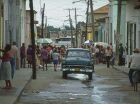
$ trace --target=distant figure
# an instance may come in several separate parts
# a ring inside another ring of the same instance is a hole
[[[99,51],[99,46],[97,45],[96,44],[95,51],[96,63],[97,64],[99,64],[99,56],[100,58],[99,54],[100,56]]]
[[[119,46],[119,61],[118,65],[121,65],[119,66],[124,65],[124,61],[123,56],[124,49],[122,45],[122,42]]]
[[[41,51],[39,46],[37,44],[36,48],[36,52],[37,60],[37,65],[39,65],[40,67],[41,63],[41,56],[40,51]]]
[[[26,51],[25,44],[23,42],[22,45],[20,49],[20,62],[21,68],[25,68],[26,60]]]
[[[2,88],[7,89],[11,89],[12,87],[11,81],[12,77],[13,72],[12,74],[11,71],[11,63],[10,65],[11,55],[10,56],[9,52],[11,49],[11,45],[9,44],[8,43],[5,47],[4,51],[2,52],[4,52],[2,57],[2,61],[0,71],[0,80],[5,80],[6,86]]]
[[[54,67],[54,71],[57,71],[57,67],[58,63],[60,57],[58,52],[57,49],[54,49],[54,50],[52,54],[53,61]]]
[[[32,58],[33,50],[31,45],[28,45],[27,52],[27,56],[28,68],[31,68],[32,64]]]
[[[41,58],[43,62],[43,71],[44,69],[44,65],[46,65],[46,70],[49,70],[47,69],[48,59],[48,55],[47,46],[43,46],[43,48],[41,50]]]
[[[109,45],[109,46],[112,52],[113,52],[113,47],[111,42]]]
[[[107,68],[111,67],[110,66],[110,61],[112,53],[112,51],[109,46],[108,46],[106,50],[105,51],[106,58]]]

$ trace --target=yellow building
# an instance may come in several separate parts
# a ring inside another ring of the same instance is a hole
[[[92,36],[92,30],[91,26],[87,28],[87,40],[93,40],[93,37],[94,33]]]
[[[94,32],[92,36],[91,23],[91,13],[89,13],[88,24],[88,26],[87,33],[88,31],[87,36],[87,40],[92,40],[97,41],[98,39],[97,40],[98,36],[98,27],[99,25],[97,20],[103,17],[108,16],[109,8],[108,6],[110,5],[107,5],[103,6],[93,11],[95,12],[93,13],[94,19]]]

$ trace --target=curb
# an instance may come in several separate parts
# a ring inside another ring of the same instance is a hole
[[[32,77],[31,75],[29,79],[27,82],[26,82],[19,92],[19,95],[18,93],[16,100],[12,103],[15,104],[16,104],[22,94],[23,90],[24,92],[25,86],[27,86],[30,81],[31,81]]]
[[[114,65],[112,68],[125,74],[128,75],[128,73],[124,71],[120,70],[122,69],[116,68]]]

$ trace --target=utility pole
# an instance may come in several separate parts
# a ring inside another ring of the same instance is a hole
[[[88,17],[89,5],[89,0],[79,0],[71,2],[74,3],[72,4],[83,1],[87,2],[87,6],[86,17],[86,24],[85,37],[84,35],[86,41],[87,39],[87,35],[88,31],[87,33],[88,21]]]
[[[69,20],[71,32],[71,47],[74,47],[73,35],[72,28],[72,24],[71,13],[70,14],[71,9],[68,9],[69,13]]]
[[[76,43],[76,47],[78,47],[78,37],[77,24],[77,9],[75,7],[75,35]]]
[[[122,0],[118,0],[118,10],[117,14],[118,12],[117,17],[117,27],[116,40],[116,55],[118,60],[119,58],[119,50],[120,38],[119,39],[120,35],[120,30],[121,16],[121,11],[122,5],[121,7],[122,3]]]
[[[95,31],[94,26],[94,17],[93,6],[93,2],[94,1],[90,0],[90,4],[91,14],[91,23],[92,21],[91,25],[92,31],[93,41],[94,39],[95,32],[93,31]]]
[[[45,6],[45,2],[43,8],[41,12],[42,12],[42,26],[41,33],[41,37],[44,38],[44,16]]]
[[[45,34],[44,32],[45,36],[45,38],[48,37],[46,38],[50,38],[47,33],[48,33],[47,26],[47,16],[45,16]]]
[[[85,38],[85,42],[87,39],[87,35],[88,31],[87,33],[88,23],[88,19],[89,13],[88,15],[89,7],[89,0],[87,1],[87,5],[86,18],[86,33],[84,34],[86,34]]]
[[[32,78],[35,79],[36,79],[36,65],[35,52],[35,39],[34,26],[34,15],[33,4],[33,0],[31,0],[29,1],[30,9],[30,21],[31,35],[31,39],[33,52],[32,57]]]

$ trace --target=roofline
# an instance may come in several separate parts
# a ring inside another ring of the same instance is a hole
[[[104,7],[109,5],[109,3],[101,7],[94,10],[94,13],[98,10]],[[107,13],[109,12],[105,12],[103,13]],[[96,14],[98,14],[97,12]],[[99,14],[100,14],[100,13],[99,12]]]

